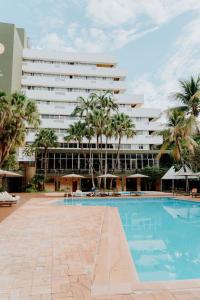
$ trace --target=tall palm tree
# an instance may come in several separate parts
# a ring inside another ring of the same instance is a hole
[[[184,156],[183,154],[185,149],[190,152],[193,153],[195,148],[197,144],[196,143],[193,139],[192,136],[195,132],[194,119],[193,121],[191,117],[186,117],[185,113],[184,112],[179,110],[180,109],[174,109],[168,112],[167,130],[166,128],[162,133],[163,133],[164,142],[161,148],[158,157],[159,159],[167,149],[171,149],[171,152],[173,157],[176,161],[180,161],[182,166],[186,165],[185,164]]]
[[[11,111],[10,99],[7,97],[5,92],[1,91],[0,92],[0,133],[4,130],[4,126],[6,119],[8,119],[10,117]]]
[[[117,150],[115,166],[114,165],[113,174],[117,166],[117,163],[119,166],[119,154],[121,143],[121,141],[123,137],[132,138],[136,134],[135,129],[134,131],[135,126],[130,117],[127,115],[123,113],[119,113],[115,115],[114,115],[112,120],[113,124],[113,128],[115,132],[115,138],[118,138],[118,146]]]
[[[20,93],[15,93],[8,97],[1,93],[1,114],[2,120],[1,118],[0,140],[1,140],[0,147],[0,168],[4,162],[9,156],[9,154],[16,150],[16,148],[21,146],[25,143],[26,130],[26,126],[37,128],[40,124],[39,113],[35,102],[27,98],[24,94]]]
[[[48,152],[50,147],[51,148],[57,147],[58,143],[58,139],[54,129],[48,128],[42,128],[44,129],[40,129],[38,133],[36,134],[35,139],[32,145],[35,149],[44,149],[44,181],[46,180],[47,176],[48,157]]]
[[[78,142],[78,146],[80,149],[80,145],[85,135],[85,129],[86,125],[85,122],[79,121],[76,122],[70,125],[67,129],[67,134],[64,138],[64,140],[69,142],[70,141],[74,141]]]
[[[180,108],[182,111],[186,112],[187,115],[193,115],[194,117],[198,117],[200,112],[200,76],[199,76],[195,79],[192,75],[189,80],[181,80],[179,81],[182,91],[174,94],[175,99],[179,101],[181,105]]]
[[[93,126],[95,132],[97,149],[99,150],[99,169],[101,173],[102,171],[102,142],[104,126],[106,123],[108,119],[103,110],[97,109],[96,108],[89,114],[87,119],[89,124],[91,124],[91,126]]]
[[[108,118],[104,127],[103,132],[103,133],[105,137],[105,158],[104,171],[105,176],[108,170],[108,140],[111,139],[114,134],[114,129],[113,125],[112,118]],[[104,190],[106,187],[106,177],[105,177],[104,182]]]
[[[93,189],[95,189],[94,176],[94,172],[92,156],[92,152],[91,141],[94,136],[95,132],[93,127],[88,123],[87,124],[87,119],[86,121],[85,132],[85,136],[88,140],[89,150],[89,169],[92,179],[92,185]]]
[[[81,118],[86,117],[88,116],[89,112],[90,112],[94,109],[95,105],[94,95],[92,94],[91,93],[87,99],[86,99],[83,97],[78,97],[77,100],[78,104],[75,108],[71,115],[73,116],[77,116]]]

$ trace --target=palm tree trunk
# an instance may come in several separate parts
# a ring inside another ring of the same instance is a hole
[[[93,189],[95,189],[94,176],[93,168],[92,159],[92,152],[91,143],[91,139],[89,139],[89,168],[91,175],[92,181],[92,185]]]
[[[118,147],[116,157],[115,165],[113,170],[113,174],[114,173],[117,166],[117,165],[119,158],[119,154],[121,142],[122,136],[121,135],[119,136]]]
[[[48,163],[47,154],[48,150],[46,147],[44,150],[44,181],[46,181],[47,175],[47,161]]]
[[[105,165],[104,174],[108,173],[107,172],[107,156],[108,152],[107,151],[108,139],[106,136],[105,150]],[[106,179],[105,177],[104,184],[104,189],[106,189]]]
[[[179,140],[178,141],[178,138],[176,142],[180,157],[181,164],[184,168],[185,162],[186,161],[184,161],[181,147]]]
[[[103,155],[102,151],[103,153],[102,142],[102,135],[101,133],[100,140],[101,147],[100,150],[101,148],[100,155],[100,173],[102,173],[103,169]]]

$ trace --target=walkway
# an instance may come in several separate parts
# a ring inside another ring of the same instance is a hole
[[[146,291],[147,292],[139,291],[121,295],[105,295],[91,296],[91,288],[95,279],[96,265],[100,242],[102,238],[102,226],[107,208],[101,207],[66,207],[49,205],[47,199],[33,199],[22,206],[3,221],[0,225],[0,300],[56,300],[60,299],[73,300],[169,300],[191,300],[200,299],[200,290],[196,289],[191,291],[185,290],[168,291],[158,290],[154,292]],[[116,232],[116,240],[118,237],[118,232]],[[103,233],[104,238],[107,236]]]

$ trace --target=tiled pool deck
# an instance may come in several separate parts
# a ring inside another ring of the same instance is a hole
[[[102,207],[52,206],[50,198],[41,197],[32,199],[20,207],[0,223],[0,300],[48,300],[52,299],[81,300],[129,300],[133,299],[144,300],[187,300],[200,299],[200,280],[188,282],[174,282],[170,284],[141,284],[138,280],[132,264],[128,246],[121,225],[117,209]]]

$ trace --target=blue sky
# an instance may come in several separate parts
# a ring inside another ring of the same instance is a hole
[[[12,0],[0,0],[1,21],[15,23],[17,27],[24,27],[32,42],[32,47],[38,47],[80,52],[105,53],[116,55],[119,62],[119,66],[128,69],[127,87],[129,92],[145,94],[145,106],[158,106],[162,108],[173,105],[172,93],[179,88],[177,83],[179,79],[186,79],[191,75],[197,75],[200,71],[200,2],[196,0],[55,0],[22,0],[18,1]]]

